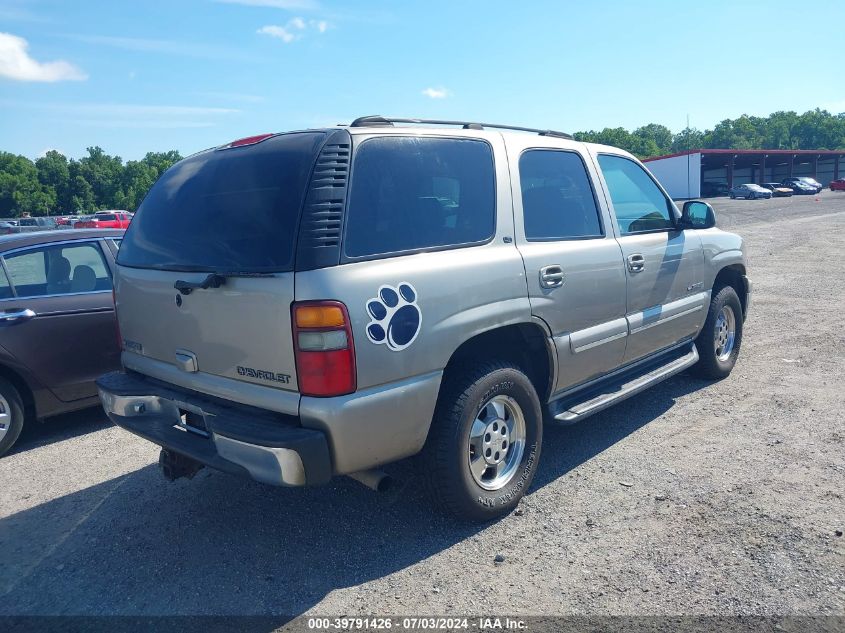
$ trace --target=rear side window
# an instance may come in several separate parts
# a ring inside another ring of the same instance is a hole
[[[3,257],[17,297],[36,297],[112,290],[111,278],[103,258],[99,245],[95,243],[90,242],[67,245],[43,246]]]
[[[364,141],[356,151],[352,174],[344,249],[347,256],[358,257],[480,243],[492,237],[495,227],[495,182],[492,151],[486,142],[468,139],[449,139],[406,137],[382,137]]]
[[[528,240],[558,240],[600,237],[602,233],[597,206],[583,160],[574,152],[547,150],[528,150],[521,155],[519,165],[525,233]]]
[[[249,272],[271,272],[291,270],[300,211],[314,162],[325,134],[308,132],[279,135],[255,145],[203,152],[177,163],[157,181],[135,214],[119,250],[118,263],[132,267],[182,271]]]

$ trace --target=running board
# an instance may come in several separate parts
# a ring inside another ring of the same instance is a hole
[[[552,417],[556,422],[564,424],[574,424],[593,414],[605,409],[654,385],[694,365],[700,359],[694,343],[686,354],[680,355],[671,355],[669,359],[656,366],[652,364],[642,370],[646,372],[633,375],[626,373],[589,391],[587,394],[580,394],[552,403],[558,405],[552,413]],[[581,395],[582,399],[577,399]]]

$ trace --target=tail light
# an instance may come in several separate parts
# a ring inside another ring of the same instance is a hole
[[[348,312],[344,304],[336,301],[308,301],[293,304],[292,315],[294,346],[299,390],[303,395],[322,397],[337,396],[355,392],[357,384],[354,345]]]

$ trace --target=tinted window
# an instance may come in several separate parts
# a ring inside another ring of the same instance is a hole
[[[356,152],[353,168],[344,248],[347,255],[353,257],[482,242],[493,236],[495,224],[495,182],[491,147],[485,142],[465,139],[385,137],[364,141]]]
[[[324,133],[296,133],[277,136],[255,145],[203,152],[178,163],[166,172],[153,187],[137,211],[119,251],[119,263],[126,266],[175,270],[234,272],[286,271],[291,269],[300,210],[311,171]]]
[[[111,221],[116,220],[118,219],[116,215],[114,214],[96,214],[94,219],[101,221]]]
[[[113,285],[98,244],[92,243],[79,243],[81,244],[47,246],[5,256],[6,266],[18,297],[29,297],[110,290]]]
[[[598,160],[609,191],[621,233],[625,234],[643,231],[673,228],[672,213],[672,203],[662,192],[643,168],[633,161],[623,157],[608,155],[599,155]]]
[[[519,164],[525,232],[527,239],[549,240],[600,236],[602,232],[597,207],[583,161],[576,153],[570,152],[543,150],[531,150],[522,154]]]

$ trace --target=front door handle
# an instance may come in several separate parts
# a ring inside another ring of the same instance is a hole
[[[565,281],[565,273],[560,265],[551,265],[540,268],[539,272],[539,283],[542,288],[549,289],[559,287],[563,285]]]
[[[36,313],[30,309],[11,309],[13,310],[0,312],[0,325],[12,325],[21,323],[29,320],[35,317]]]
[[[645,264],[645,259],[643,255],[638,253],[628,255],[627,260],[628,268],[630,272],[640,272],[644,270]]]

